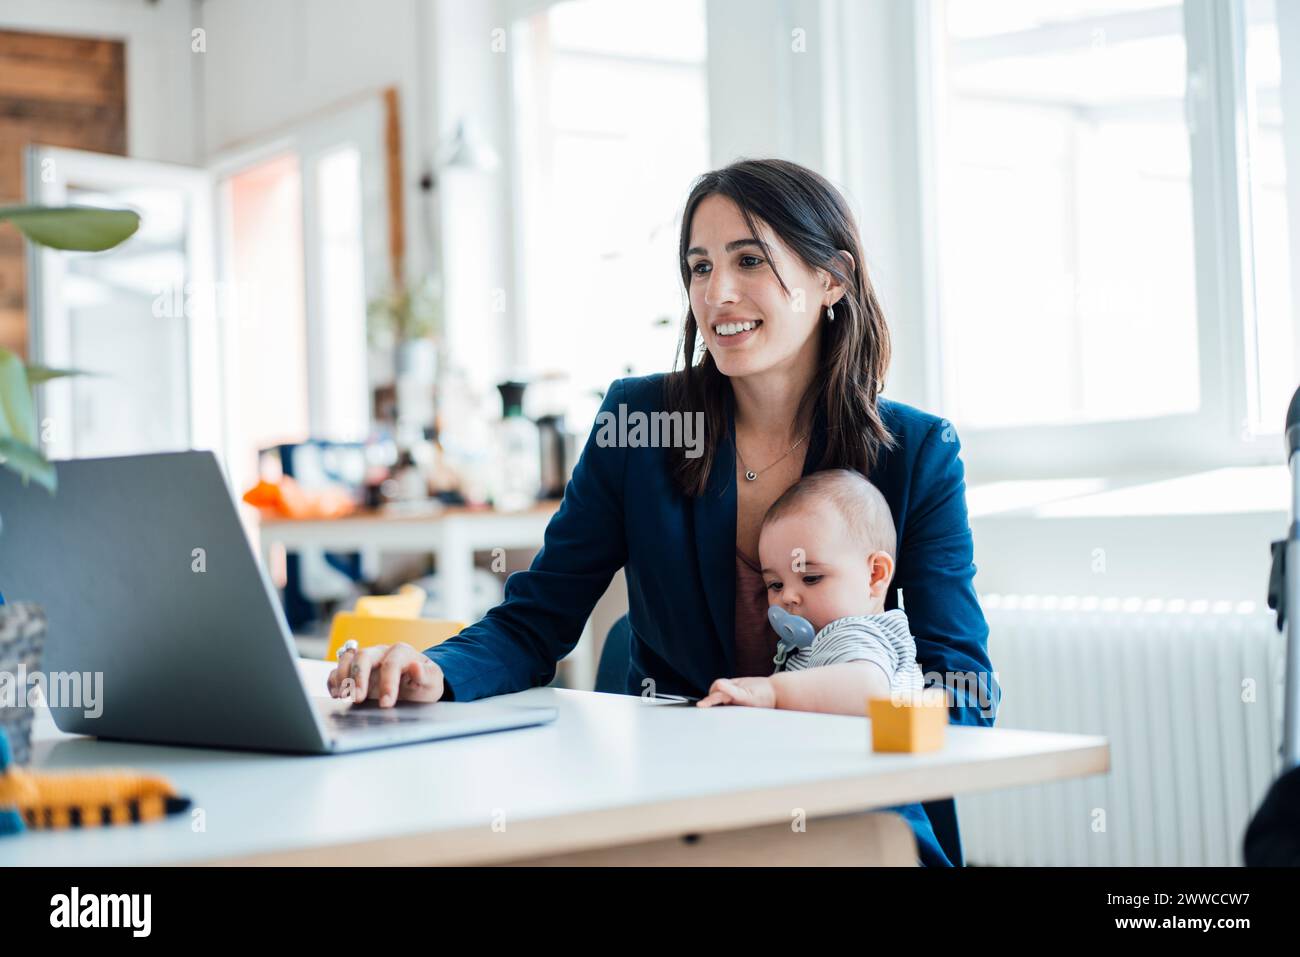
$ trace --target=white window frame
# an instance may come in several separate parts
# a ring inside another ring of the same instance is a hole
[[[58,207],[67,203],[69,186],[114,192],[147,184],[172,190],[184,196],[187,203],[185,301],[186,364],[184,386],[177,384],[172,403],[184,409],[188,447],[224,451],[224,427],[220,396],[219,331],[207,297],[190,292],[211,288],[213,275],[212,215],[210,181],[205,171],[192,167],[59,147],[31,146],[27,152],[25,169],[30,202]],[[58,368],[73,367],[71,329],[61,293],[68,263],[57,250],[28,243],[28,306],[29,350],[34,362]],[[76,457],[77,448],[76,420],[72,389],[51,387],[38,392],[37,403],[41,418],[67,424],[54,430],[45,452],[53,459]],[[56,172],[49,180],[41,174],[46,168]]]
[[[1254,295],[1248,182],[1240,174],[1248,165],[1247,127],[1243,121],[1247,96],[1244,57],[1245,15],[1243,0],[1184,0],[1184,30],[1187,49],[1186,106],[1190,133],[1198,339],[1200,408],[1194,413],[1120,421],[960,429],[967,458],[977,464],[981,479],[1130,475],[1173,468],[1190,470],[1281,462],[1283,455],[1280,430],[1283,410],[1277,410],[1278,432],[1253,435],[1247,430],[1257,393],[1250,316]],[[920,235],[929,237],[920,250],[925,328],[940,331],[943,314],[938,245],[944,205],[937,165],[942,146],[933,91],[938,37],[933,0],[917,0],[914,25],[918,117],[917,142],[920,173]],[[940,413],[945,407],[942,336],[929,335],[926,392]],[[1300,180],[1290,176],[1295,159],[1288,150],[1289,204],[1300,185]],[[1279,32],[1296,27],[1279,13]],[[1300,235],[1291,236],[1293,262]],[[1284,73],[1283,86],[1298,81]]]

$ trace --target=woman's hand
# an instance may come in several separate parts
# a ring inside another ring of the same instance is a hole
[[[376,697],[380,707],[392,707],[399,699],[427,703],[439,701],[444,692],[444,676],[439,666],[429,658],[408,644],[400,643],[344,651],[339,658],[337,666],[329,675],[328,688],[332,697],[349,698],[355,703]]]
[[[709,694],[697,703],[697,707],[708,707],[718,704],[731,704],[744,706],[774,708],[776,704],[776,693],[772,680],[768,677],[759,676],[716,680],[710,687]]]

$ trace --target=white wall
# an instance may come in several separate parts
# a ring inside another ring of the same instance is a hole
[[[925,97],[915,51],[918,3],[887,0],[832,0],[839,6],[838,46],[832,55],[840,66],[841,108],[832,121],[841,127],[846,190],[858,214],[869,269],[890,325],[894,351],[885,393],[891,398],[942,414],[936,406],[938,376],[932,344],[936,335],[926,303],[932,284],[926,274],[925,250],[931,239],[922,232],[921,143]]]
[[[413,4],[408,0],[370,0],[362,5],[345,0],[278,0],[272,4],[255,0],[209,0],[200,6],[201,24],[207,35],[207,51],[204,57],[204,96],[203,149],[214,153],[251,138],[270,133],[348,99],[390,85],[410,84],[415,45]]]
[[[497,151],[503,164],[495,174],[450,169],[442,175],[440,192],[447,315],[454,318],[448,330],[448,345],[453,359],[470,370],[479,388],[488,388],[512,375],[516,355],[511,334],[518,312],[511,169],[512,145],[510,19],[500,1],[465,3],[456,0],[438,0],[431,77],[434,93],[434,112],[441,137],[451,137],[461,119],[473,121],[480,137]]]
[[[979,517],[972,520],[977,588],[984,593],[1083,595],[1251,601],[1264,608],[1271,560],[1269,542],[1285,536],[1287,521],[1283,513],[1261,512],[1244,514],[1065,518]]]

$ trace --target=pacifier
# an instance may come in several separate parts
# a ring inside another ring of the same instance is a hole
[[[773,605],[768,608],[767,615],[770,624],[783,643],[798,649],[805,649],[813,644],[815,637],[815,629],[809,621],[799,616],[788,613],[778,605]]]

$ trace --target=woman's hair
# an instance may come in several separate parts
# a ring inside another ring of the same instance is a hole
[[[763,222],[810,267],[825,269],[846,287],[844,296],[834,304],[835,322],[823,322],[820,354],[814,378],[799,405],[799,413],[820,414],[827,430],[824,454],[814,468],[849,468],[867,476],[881,451],[896,444],[878,413],[877,401],[890,361],[890,338],[885,319],[867,273],[854,218],[841,194],[820,174],[792,162],[776,159],[745,159],[703,175],[694,184],[683,213],[679,249],[680,268],[688,302],[678,357],[680,364],[664,381],[666,408],[692,415],[704,412],[704,453],[688,458],[683,449],[673,449],[673,480],[683,495],[698,496],[706,489],[720,437],[728,433],[729,382],[706,349],[697,361],[698,322],[689,304],[691,273],[687,258],[693,217],[699,204],[710,195],[721,195],[735,202],[787,296],[791,291],[772,265],[772,257],[755,222]],[[855,261],[852,273],[839,250],[849,251]]]

